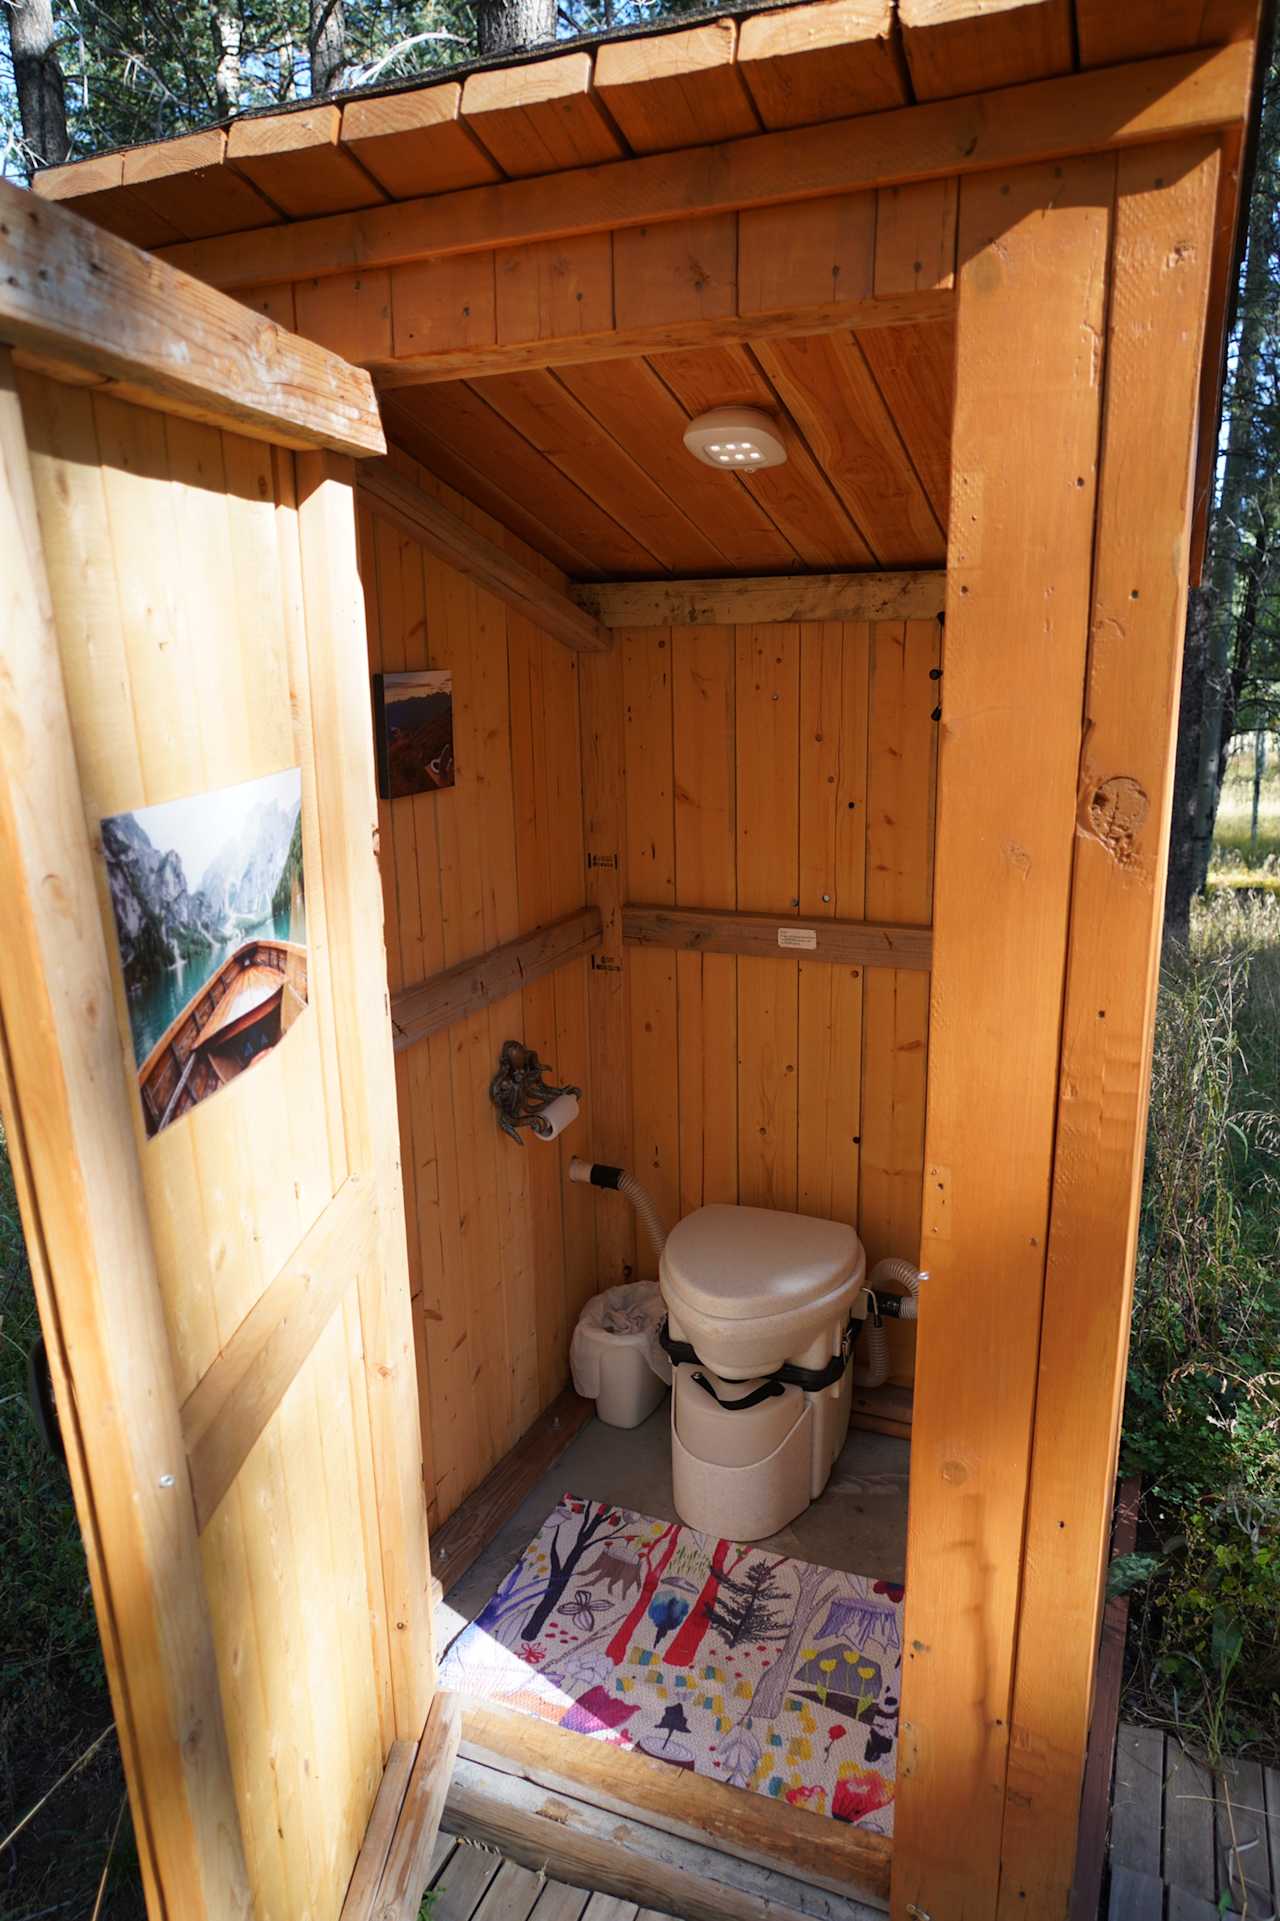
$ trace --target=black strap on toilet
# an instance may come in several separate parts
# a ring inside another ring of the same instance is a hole
[[[836,1384],[842,1379],[851,1359],[861,1322],[851,1313],[839,1351],[822,1369],[807,1368],[788,1361],[775,1369],[754,1393],[734,1402],[727,1402],[717,1395],[705,1378],[694,1377],[724,1408],[732,1410],[747,1409],[793,1384],[806,1392],[816,1393]],[[665,1316],[659,1329],[659,1342],[673,1365],[690,1364],[700,1367],[706,1366],[692,1344],[671,1338],[668,1320]]]
[[[773,1377],[764,1381],[754,1390],[742,1398],[733,1401],[720,1397],[704,1373],[696,1372],[690,1378],[714,1399],[720,1407],[728,1411],[743,1411],[754,1407],[771,1398],[782,1395],[785,1391],[785,1384]]]

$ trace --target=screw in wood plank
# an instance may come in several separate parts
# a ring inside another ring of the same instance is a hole
[[[168,1473],[159,1477],[159,1486],[166,1489],[175,1486],[175,1475]]]

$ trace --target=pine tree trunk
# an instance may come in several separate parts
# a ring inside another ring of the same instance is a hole
[[[517,51],[555,38],[556,0],[477,0],[476,10],[478,49],[481,56]]]
[[[319,97],[326,95],[338,84],[346,58],[346,29],[344,0],[309,0],[309,48],[312,96]]]
[[[1196,890],[1197,855],[1195,833],[1209,618],[1209,594],[1206,588],[1193,589],[1189,597],[1175,753],[1169,858],[1164,911],[1165,939],[1185,946],[1189,938],[1190,901]]]
[[[15,85],[24,137],[24,164],[29,177],[40,168],[62,164],[69,152],[64,79],[56,44],[51,0],[9,0],[6,8]]]
[[[1236,627],[1236,592],[1246,533],[1243,523],[1249,505],[1257,453],[1260,374],[1274,296],[1271,280],[1273,208],[1264,169],[1253,186],[1235,363],[1230,392],[1230,420],[1224,457],[1221,491],[1215,514],[1210,568],[1211,612],[1206,645],[1200,724],[1194,831],[1196,892],[1204,888],[1221,789],[1223,721],[1227,705]],[[1269,145],[1274,141],[1280,98],[1273,94],[1264,108],[1260,139]]]
[[[226,119],[234,115],[239,103],[243,23],[238,5],[215,4],[212,11],[212,24],[215,52],[214,88],[219,118]]]

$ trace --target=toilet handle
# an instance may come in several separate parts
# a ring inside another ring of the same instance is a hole
[[[721,1397],[704,1374],[695,1372],[691,1379],[701,1387],[726,1411],[745,1411],[785,1392],[783,1383],[775,1379],[767,1380],[750,1393],[740,1399],[731,1401]]]

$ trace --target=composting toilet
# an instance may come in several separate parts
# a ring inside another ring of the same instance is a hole
[[[672,1430],[674,1504],[683,1522],[704,1532],[741,1541],[765,1538],[788,1524],[822,1492],[847,1435],[851,1407],[853,1339],[866,1310],[864,1249],[852,1227],[825,1219],[748,1206],[708,1205],[684,1217],[665,1240],[659,1277],[668,1318],[663,1343],[673,1363]]]

